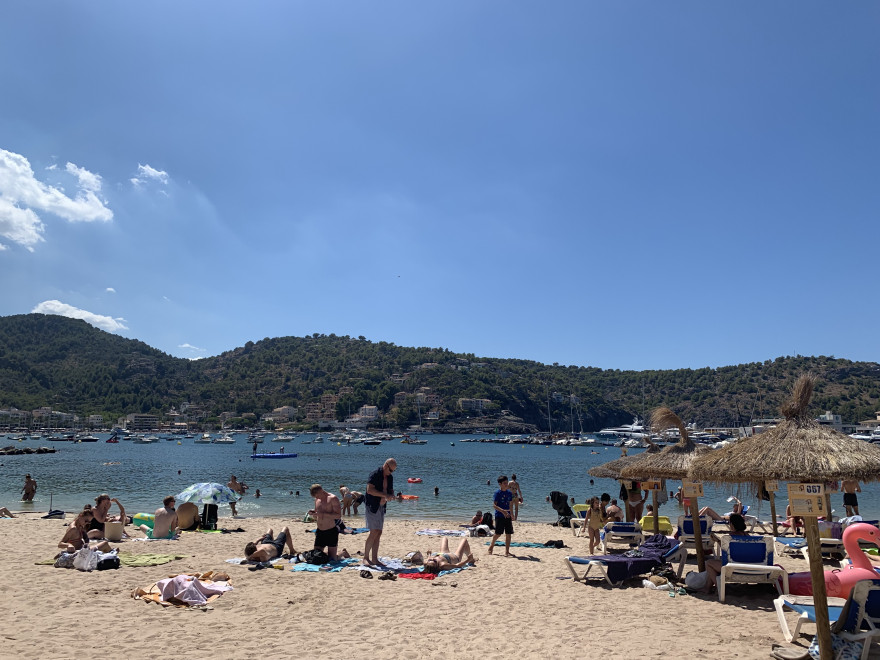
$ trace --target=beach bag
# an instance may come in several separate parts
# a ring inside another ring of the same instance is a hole
[[[73,564],[76,554],[77,553],[72,553],[62,552],[55,562],[54,567],[59,568],[73,568]]]
[[[104,570],[119,569],[120,567],[120,561],[119,557],[115,555],[109,556],[105,555],[101,560],[97,562],[96,570],[100,571]]]
[[[317,565],[321,565],[329,563],[330,560],[329,555],[322,550],[314,549],[302,553],[302,558],[304,562]]]
[[[863,649],[863,643],[859,641],[849,641],[832,632],[832,651],[836,660],[859,660]],[[809,657],[817,660],[820,658],[818,643],[818,636],[815,636],[808,650]]]
[[[97,552],[88,547],[84,547],[76,552],[73,563],[73,567],[81,571],[92,571],[96,569],[98,561]]]
[[[687,573],[685,580],[685,584],[688,589],[695,590],[700,590],[705,588],[708,581],[708,575],[706,571],[700,572],[692,572]]]
[[[344,534],[345,533],[346,525],[342,519],[336,519],[335,524],[336,529],[337,529],[340,534]]]

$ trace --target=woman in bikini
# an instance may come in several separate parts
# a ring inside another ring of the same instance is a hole
[[[586,518],[586,525],[589,536],[589,554],[592,555],[596,546],[600,544],[600,533],[607,520],[606,515],[602,508],[599,497],[592,497],[589,503],[589,507]]]
[[[514,496],[511,502],[512,508],[512,520],[517,520],[519,508],[524,502],[522,490],[518,483],[516,474],[512,474],[508,484],[508,488]]]
[[[424,572],[433,573],[437,574],[442,571],[464,566],[464,565],[477,562],[472,553],[467,539],[462,539],[455,554],[449,551],[448,539],[444,537],[441,542],[441,552],[439,553],[430,555],[424,562]]]
[[[89,542],[88,531],[94,516],[91,505],[85,505],[84,508],[70,524],[58,545],[62,549],[69,553],[72,553],[80,549]],[[110,552],[112,546],[106,541],[104,541],[94,547],[102,552]]]

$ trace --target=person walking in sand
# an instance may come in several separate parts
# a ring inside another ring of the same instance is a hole
[[[589,554],[593,555],[596,546],[600,546],[600,533],[607,520],[606,514],[601,505],[600,499],[596,497],[592,497],[589,503],[585,524],[587,528],[589,536]]]
[[[496,492],[493,499],[493,505],[495,512],[495,532],[491,540],[488,554],[493,554],[495,543],[503,533],[505,536],[505,556],[512,556],[510,550],[511,536],[513,531],[511,505],[513,496],[508,487],[508,479],[506,475],[501,475],[498,479],[499,488]]]
[[[337,552],[339,532],[337,522],[341,517],[341,508],[339,500],[335,495],[324,490],[320,484],[313,484],[310,488],[310,495],[315,498],[315,507],[308,512],[314,516],[317,524],[314,549],[326,551],[332,562],[337,559]]]
[[[369,475],[365,501],[366,506],[365,520],[369,533],[365,543],[364,560],[364,565],[382,566],[379,562],[378,552],[379,544],[383,529],[387,502],[395,499],[393,484],[393,473],[397,468],[397,461],[393,458],[388,458],[383,465]]]
[[[27,502],[32,502],[37,490],[37,482],[32,477],[30,473],[25,475],[25,482],[21,491],[22,493],[22,501]]]
[[[844,494],[843,495],[843,501],[845,508],[847,517],[850,517],[854,515],[860,515],[859,510],[858,501],[856,493],[861,492],[860,486],[858,480],[843,480],[841,488]]]
[[[513,497],[512,502],[512,520],[516,521],[518,519],[519,507],[524,504],[524,502],[522,490],[517,480],[517,475],[512,473],[508,486]]]

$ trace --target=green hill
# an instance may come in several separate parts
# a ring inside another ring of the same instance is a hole
[[[440,348],[412,348],[338,335],[265,339],[208,359],[193,361],[172,357],[143,343],[106,333],[78,320],[35,314],[0,317],[0,408],[30,410],[44,406],[81,415],[103,414],[108,421],[129,413],[163,413],[188,401],[215,416],[225,411],[259,415],[281,406],[297,406],[303,418],[308,404],[320,402],[323,394],[339,395],[334,409],[338,420],[366,405],[377,406],[383,423],[400,428],[416,422],[420,412],[426,426],[442,427],[452,424],[495,426],[509,430],[548,429],[548,413],[554,430],[593,430],[630,421],[658,405],[668,405],[685,420],[703,426],[740,426],[753,416],[773,416],[798,374],[811,370],[820,378],[814,401],[816,415],[830,409],[850,422],[872,417],[880,407],[880,365],[825,357],[782,357],[764,362],[711,369],[652,371],[625,371],[553,365],[515,359],[481,358]],[[484,411],[463,410],[459,399],[483,400]],[[430,394],[429,403],[416,405],[413,393]],[[401,391],[411,395],[395,406],[395,395]]]

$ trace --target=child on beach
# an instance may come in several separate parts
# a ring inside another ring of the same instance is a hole
[[[513,494],[508,488],[508,479],[506,475],[501,475],[498,479],[499,488],[494,495],[493,505],[495,512],[495,532],[490,543],[488,554],[493,554],[495,543],[501,534],[505,534],[505,556],[512,556],[510,550],[511,536],[513,532],[511,504],[513,499]]]
[[[589,507],[586,518],[586,526],[588,530],[589,538],[589,554],[593,556],[595,547],[600,544],[600,532],[607,520],[605,513],[602,508],[599,497],[592,497],[589,503]]]

